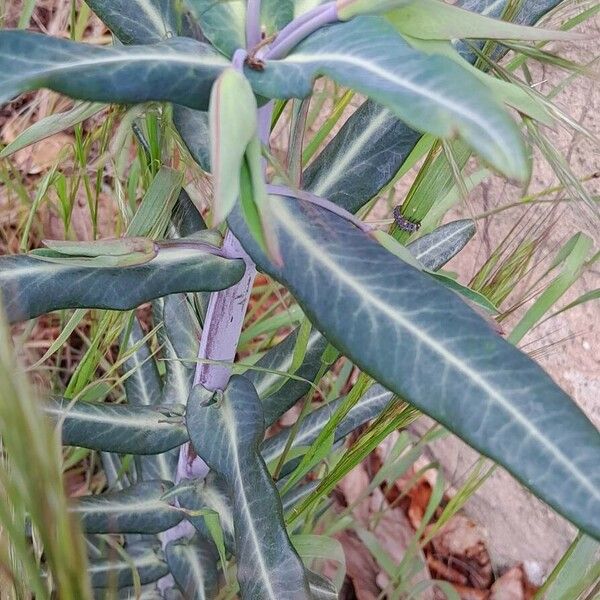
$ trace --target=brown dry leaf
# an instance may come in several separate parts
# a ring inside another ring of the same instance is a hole
[[[39,217],[41,224],[44,239],[64,239],[72,237],[81,241],[89,241],[93,239],[93,229],[90,211],[84,190],[80,188],[71,213],[69,231],[69,236],[66,234],[62,218],[59,214],[57,206],[58,201],[55,194],[51,191],[50,196],[51,201],[43,204],[39,211]],[[101,239],[114,236],[115,226],[117,218],[117,206],[108,195],[101,193],[97,208],[97,238]]]
[[[431,497],[432,488],[429,482],[423,478],[415,485],[411,488],[407,494],[410,502],[408,510],[408,516],[412,525],[417,530],[421,524],[421,523]]]
[[[455,515],[432,541],[432,558],[443,563],[452,570],[466,577],[469,585],[478,589],[487,589],[491,585],[493,578],[491,563],[483,538],[482,530],[472,521],[461,515]]]
[[[73,137],[65,133],[58,133],[31,146],[24,148],[16,153],[13,158],[13,164],[22,172],[31,175],[36,175],[42,173],[52,167],[59,160],[63,150],[73,143]]]
[[[377,600],[380,590],[376,582],[376,579],[379,569],[375,561],[369,552],[354,533],[350,531],[344,531],[335,536],[343,546],[346,559],[346,573],[354,588],[355,596],[357,600]]]
[[[395,563],[399,565],[404,557],[414,536],[415,532],[409,520],[403,510],[389,508],[380,490],[376,490],[371,499],[372,512],[384,510],[372,531],[381,546]],[[423,552],[419,549],[413,559],[418,570],[411,579],[411,584],[416,585],[431,578]],[[386,572],[381,571],[377,577],[377,582],[383,590],[390,584],[390,579]],[[429,600],[434,597],[433,588],[427,588],[421,593],[420,600]]]
[[[370,482],[370,479],[363,464],[360,464],[347,474],[344,478],[338,485],[338,490],[341,491],[348,506],[354,504],[368,487]],[[369,498],[367,498],[359,503],[354,510],[353,514],[356,519],[361,525],[367,527],[371,511]]]

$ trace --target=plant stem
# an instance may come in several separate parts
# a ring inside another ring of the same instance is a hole
[[[247,48],[250,49],[260,43],[262,37],[261,26],[261,0],[247,0],[246,40]]]
[[[229,231],[224,242],[223,249],[228,256],[241,258],[245,260],[247,270],[241,280],[234,286],[211,295],[204,327],[200,343],[199,358],[233,363],[256,271],[254,263],[250,260],[233,234]],[[231,375],[231,368],[225,365],[204,364],[199,363],[196,369],[194,384],[199,384],[210,390],[224,390]]]
[[[335,2],[330,2],[326,4],[321,5],[310,11],[301,17],[293,21],[281,31],[273,45],[264,52],[264,57],[259,55],[259,57],[269,60],[279,59],[285,57],[289,52],[294,47],[308,36],[326,25],[338,22],[337,10]]]

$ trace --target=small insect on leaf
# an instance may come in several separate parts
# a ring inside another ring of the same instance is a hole
[[[401,206],[396,206],[393,211],[394,220],[397,226],[402,230],[411,233],[417,232],[421,228],[421,223],[418,221],[412,220],[402,215],[401,210]]]

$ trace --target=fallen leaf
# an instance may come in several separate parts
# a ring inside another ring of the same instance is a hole
[[[470,585],[478,589],[488,589],[493,580],[491,561],[484,542],[482,532],[476,524],[466,517],[459,514],[453,517],[432,541],[431,545],[432,549],[431,556],[437,561],[443,562],[449,568],[466,576]]]
[[[354,591],[357,600],[377,600],[381,591],[376,583],[376,579],[379,569],[375,561],[367,549],[353,532],[349,531],[344,531],[335,536],[343,546],[346,559],[346,568],[347,578],[351,581]]]

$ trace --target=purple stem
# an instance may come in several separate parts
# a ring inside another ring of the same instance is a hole
[[[258,44],[260,43],[262,37],[261,22],[261,0],[247,0],[246,21],[246,44],[248,49],[254,48]]]
[[[297,198],[323,208],[334,214],[343,218],[353,224],[362,231],[369,234],[374,228],[370,225],[365,223],[359,219],[354,215],[345,209],[337,205],[331,201],[304,190],[299,190],[281,185],[268,185],[267,188],[270,194]]]
[[[233,363],[256,271],[255,265],[246,254],[233,234],[229,231],[225,239],[223,249],[227,256],[232,257],[236,256],[245,260],[246,270],[241,280],[234,286],[211,295],[199,349],[199,359],[206,358],[213,361],[222,361],[226,363]],[[231,375],[231,367],[226,364],[219,365],[199,363],[196,369],[194,384],[199,384],[208,389],[213,391],[225,389]]]
[[[286,38],[299,28],[320,14],[327,10],[328,4],[322,4],[306,12],[293,20],[287,25],[277,34],[277,38],[274,43],[276,43]]]
[[[244,49],[238,48],[234,53],[232,59],[232,67],[236,70],[241,73],[243,72],[244,64],[245,61],[248,56],[248,52]]]
[[[259,51],[258,57],[268,60],[273,60],[285,57],[294,47],[311,34],[323,27],[332,23],[338,22],[337,10],[335,2],[330,2],[314,9],[303,16],[293,21],[281,31],[274,43],[265,51],[263,56]]]
[[[242,258],[246,264],[245,274],[236,285],[227,289],[211,294],[205,321],[201,337],[194,380],[194,385],[201,385],[210,391],[225,390],[231,375],[231,365],[234,361],[238,342],[242,329],[245,315],[256,273],[256,267],[232,233],[228,232],[223,243],[223,253],[230,258]],[[177,482],[186,479],[206,477],[209,469],[205,462],[193,452],[189,442],[180,451],[177,474]],[[222,362],[223,364],[206,363],[205,360]]]

